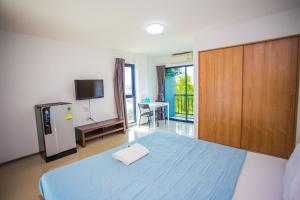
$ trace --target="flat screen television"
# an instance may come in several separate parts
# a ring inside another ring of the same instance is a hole
[[[92,99],[96,98],[100,98],[104,97],[104,93],[103,80],[75,80],[75,86],[76,100]]]

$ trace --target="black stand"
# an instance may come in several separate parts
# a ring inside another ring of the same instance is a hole
[[[88,122],[90,120],[96,122],[92,117],[91,115],[91,111],[90,98],[89,100],[89,117],[87,118]]]

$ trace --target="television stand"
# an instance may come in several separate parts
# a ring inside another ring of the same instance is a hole
[[[75,127],[76,137],[76,139],[77,143],[84,147],[86,146],[86,142],[109,134],[122,131],[124,134],[126,129],[125,127],[124,120],[123,120],[117,118],[94,123],[89,124],[81,126]]]

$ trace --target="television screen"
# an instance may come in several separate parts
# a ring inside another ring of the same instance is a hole
[[[81,100],[88,99],[99,98],[104,97],[104,93],[103,80],[75,80],[75,84],[76,100]]]

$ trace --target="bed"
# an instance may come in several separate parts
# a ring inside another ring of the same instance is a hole
[[[239,178],[237,184],[234,195],[233,196],[233,200],[282,200],[283,192],[283,177],[287,160],[275,157],[257,153],[248,152]]]
[[[150,199],[198,199],[234,200],[267,199],[278,200],[282,198],[281,190],[281,186],[283,171],[286,160],[264,155],[248,152],[238,149],[190,138],[171,133],[161,132],[157,132],[135,141],[145,146],[150,150],[150,154],[128,166],[112,158],[113,153],[126,146],[124,145],[68,165],[55,169],[44,174],[40,180],[40,192],[42,197],[47,200],[76,200],[87,199],[91,200],[106,199],[141,199],[145,200]]]

